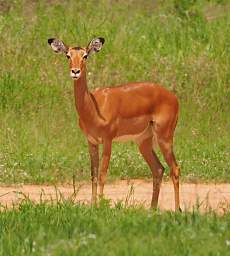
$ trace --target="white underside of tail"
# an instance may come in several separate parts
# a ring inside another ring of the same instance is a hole
[[[152,128],[153,132],[152,144],[153,150],[156,150],[158,146],[157,134],[156,133],[154,130],[154,128]]]

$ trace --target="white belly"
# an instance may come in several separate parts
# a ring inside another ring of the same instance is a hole
[[[144,140],[148,138],[152,138],[154,148],[156,147],[157,143],[156,134],[155,136],[154,130],[151,124],[149,124],[141,133],[135,134],[127,134],[115,137],[114,139],[113,137],[113,141],[118,142],[123,142],[132,141],[138,144],[141,144]],[[92,144],[99,144],[103,143],[103,139],[101,138],[94,138],[89,135],[88,136],[87,135],[88,139]]]
[[[114,138],[113,141],[120,142],[134,141],[134,142],[142,135],[140,134],[135,134],[131,135],[124,135],[117,137]]]
[[[144,140],[148,138],[153,137],[154,134],[153,133],[152,126],[150,125],[148,125],[146,129],[140,133],[136,134],[132,134],[128,135],[130,134],[119,136],[114,138],[113,141],[122,142],[133,141],[139,144],[144,141]]]

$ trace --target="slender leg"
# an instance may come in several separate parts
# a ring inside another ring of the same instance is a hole
[[[160,187],[162,180],[164,169],[157,156],[153,150],[152,147],[152,137],[151,137],[141,142],[143,143],[139,144],[139,149],[142,155],[149,166],[152,172],[153,180],[153,189],[151,205],[152,208],[157,208],[158,200],[159,195]]]
[[[90,156],[91,164],[91,169],[92,187],[92,198],[91,200],[92,204],[96,204],[97,200],[97,188],[98,176],[99,158],[99,146],[93,144],[88,141],[89,152]]]
[[[105,180],[108,168],[111,154],[111,149],[112,141],[108,140],[109,141],[104,141],[103,146],[102,160],[100,168],[99,177],[99,195],[102,196],[103,196],[103,192],[104,188]]]
[[[171,140],[170,142],[159,140],[161,141],[158,141],[161,151],[170,169],[170,175],[172,179],[174,187],[175,201],[175,210],[177,211],[181,211],[180,205],[179,192],[179,181],[180,169],[176,161],[176,159],[173,150],[173,146]]]

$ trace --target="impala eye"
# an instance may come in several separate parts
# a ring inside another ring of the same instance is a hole
[[[70,55],[66,55],[67,58],[70,59]]]
[[[83,59],[87,59],[88,58],[88,54],[84,54],[86,55],[83,55]]]

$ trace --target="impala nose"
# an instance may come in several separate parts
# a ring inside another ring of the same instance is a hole
[[[75,75],[79,75],[80,73],[80,69],[72,69],[71,72]]]

